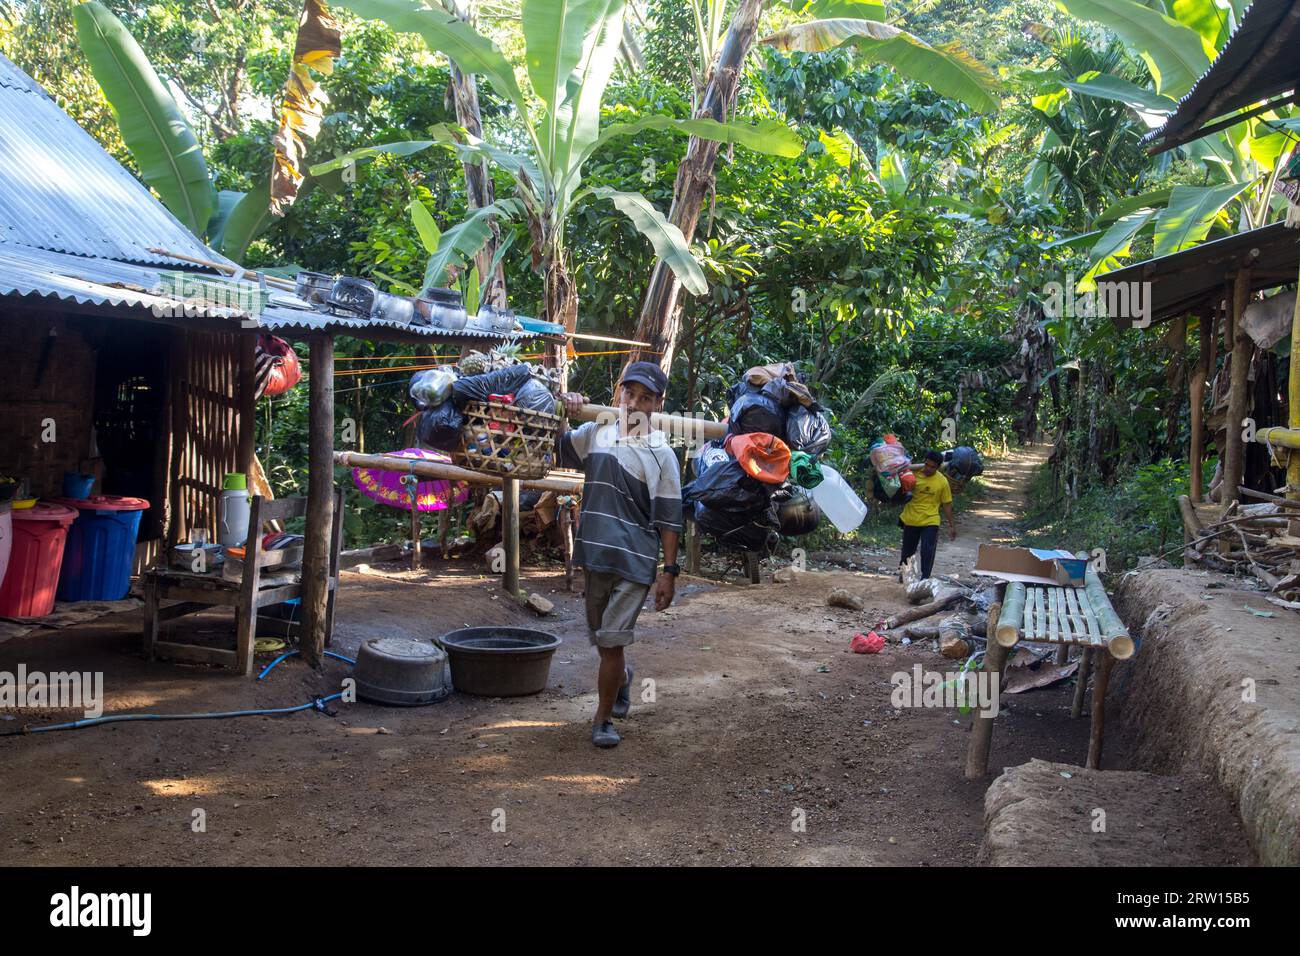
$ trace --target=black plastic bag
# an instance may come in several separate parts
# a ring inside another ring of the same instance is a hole
[[[758,481],[746,473],[733,457],[726,461],[715,464],[683,489],[683,502],[688,503],[699,502],[712,509],[750,514],[767,508],[771,502],[772,486]]]
[[[786,421],[786,442],[792,451],[802,451],[814,457],[821,455],[828,448],[832,438],[832,432],[826,416],[820,411],[797,405],[789,411]]]
[[[461,377],[453,384],[451,399],[458,409],[463,409],[466,404],[473,402],[487,402],[489,395],[518,394],[519,390],[529,381],[532,367],[525,363],[519,363],[502,369],[477,375]]]
[[[701,504],[695,505],[695,520],[700,531],[709,535],[719,544],[725,547],[738,550],[772,552],[779,540],[778,528],[771,503],[756,515],[713,509]]]
[[[784,440],[786,436],[786,411],[779,402],[763,391],[751,391],[742,392],[731,406],[729,417],[729,431],[734,434],[742,434],[758,432],[767,433]]]
[[[981,457],[974,448],[967,446],[961,446],[945,454],[945,459],[948,464],[948,472],[954,478],[960,481],[965,481],[981,474],[984,470]]]
[[[449,400],[438,407],[421,412],[417,421],[416,434],[421,444],[444,451],[450,451],[458,448],[461,440],[461,433],[464,417],[453,401]]]
[[[704,444],[700,449],[698,454],[689,458],[692,475],[697,478],[704,474],[709,468],[717,464],[725,462],[730,456],[723,448],[723,442],[719,439],[714,439]]]
[[[535,377],[530,377],[515,393],[515,406],[539,412],[555,413],[556,398],[549,388]]]

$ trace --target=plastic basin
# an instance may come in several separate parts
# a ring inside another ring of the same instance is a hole
[[[116,601],[128,594],[141,516],[150,505],[145,499],[98,495],[83,499],[52,499],[55,503],[75,509],[79,515],[68,532],[68,538],[58,585],[58,599],[66,601]]]
[[[552,657],[562,641],[557,636],[533,629],[513,627],[478,627],[460,629],[444,635],[435,641],[448,653],[454,690],[479,696],[500,697],[522,696],[541,692],[547,685]]]

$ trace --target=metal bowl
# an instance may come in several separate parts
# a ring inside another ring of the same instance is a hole
[[[367,280],[344,276],[335,281],[326,303],[329,308],[338,312],[368,319],[373,310],[376,297],[379,293],[375,285]]]
[[[465,328],[469,318],[463,303],[463,297],[460,292],[450,289],[436,288],[428,291],[426,295],[416,300],[416,311],[423,324],[431,325],[451,331],[458,331]]]

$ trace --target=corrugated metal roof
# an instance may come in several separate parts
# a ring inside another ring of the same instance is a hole
[[[1205,243],[1165,256],[1137,263],[1097,276],[1097,288],[1104,293],[1107,287],[1133,283],[1148,283],[1149,296],[1142,296],[1149,303],[1151,320],[1154,325],[1209,306],[1221,299],[1229,276],[1248,264],[1252,269],[1252,291],[1276,287],[1294,279],[1300,260],[1300,230],[1288,227],[1283,223],[1275,223],[1268,226]],[[1131,320],[1116,317],[1115,324],[1122,328],[1131,328]],[[1290,276],[1289,280],[1277,279],[1278,275]]]
[[[1242,15],[1236,29],[1208,69],[1184,97],[1162,127],[1143,137],[1143,143],[1152,147],[1152,152],[1161,152],[1196,139],[1200,129],[1212,121],[1295,88],[1300,78],[1300,61],[1296,53],[1296,45],[1300,40],[1300,0],[1256,0]]]
[[[254,310],[241,305],[248,299],[233,280],[215,274],[194,272],[186,274],[208,285],[229,287],[230,294],[225,303],[179,308],[181,301],[165,293],[165,271],[145,266],[10,245],[0,244],[0,296],[58,299],[83,305],[133,307],[150,310],[159,318],[204,317],[240,322],[252,317]],[[523,340],[537,337],[532,332],[496,333],[467,328],[456,332],[430,327],[407,326],[397,322],[355,319],[319,313],[292,293],[272,289],[268,305],[257,314],[259,329],[291,335],[326,332],[360,338],[423,338],[447,340],[478,339],[496,341],[508,338]]]
[[[190,233],[158,200],[70,117],[65,114],[45,91],[7,59],[0,55],[0,245],[15,244],[78,255],[143,263],[169,264],[173,261],[147,250],[151,247],[169,249],[197,258],[229,263]]]

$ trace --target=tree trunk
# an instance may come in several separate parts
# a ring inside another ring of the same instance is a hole
[[[571,272],[567,253],[563,249],[547,252],[543,260],[545,320],[563,325],[567,333],[575,333],[578,307],[576,287]],[[547,365],[565,370],[562,376],[562,387],[567,388],[567,345],[553,345],[548,351],[546,358]]]
[[[695,117],[724,121],[734,108],[744,63],[756,35],[763,0],[740,0]],[[680,326],[680,282],[663,260],[656,260],[633,339],[651,343],[648,349],[635,351],[631,359],[657,360],[665,372],[670,372],[675,342]],[[669,220],[680,229],[688,243],[693,240],[704,200],[714,185],[713,171],[720,143],[692,137],[678,170]]]
[[[501,241],[499,227],[493,216],[488,220],[492,235],[475,257],[480,282],[485,286],[481,304],[504,308],[508,305],[503,266],[499,262],[494,269],[492,263]],[[451,69],[450,92],[458,124],[475,137],[482,137],[481,116],[474,75],[462,72],[453,59],[450,63]],[[463,162],[469,210],[486,207],[495,201],[494,183],[486,160],[475,162]],[[444,0],[444,7],[452,14],[468,24],[473,25],[472,3],[461,0]]]

